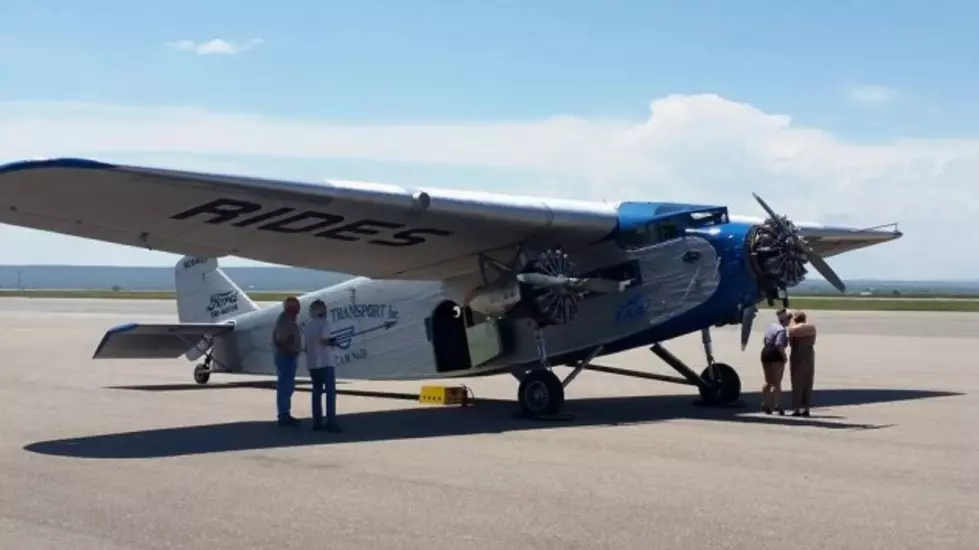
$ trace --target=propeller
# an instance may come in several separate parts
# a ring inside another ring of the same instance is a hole
[[[563,324],[569,322],[577,315],[578,305],[588,291],[599,293],[610,293],[624,290],[631,281],[620,281],[597,278],[580,278],[575,276],[576,271],[568,255],[559,249],[551,249],[543,252],[532,262],[527,271],[515,275],[518,282],[533,287],[535,291],[533,299],[540,314],[549,324]]]
[[[805,263],[809,263],[831,284],[841,292],[845,292],[845,285],[824,259],[815,252],[802,237],[799,231],[787,217],[778,215],[759,195],[752,193],[754,198],[769,216],[760,230],[755,249],[767,275],[776,280],[777,290],[784,307],[788,307],[787,287],[800,283],[806,272]],[[742,314],[740,339],[742,351],[746,349],[751,333],[753,322],[758,312],[756,304],[743,307]],[[769,304],[773,298],[769,295]]]
[[[791,222],[779,215],[760,197],[756,194],[752,193],[755,199],[768,214],[772,223],[781,231],[781,236],[790,240],[801,254],[803,260],[807,260],[828,282],[841,292],[845,292],[845,285],[830,267],[805,241],[794,227],[790,226]]]

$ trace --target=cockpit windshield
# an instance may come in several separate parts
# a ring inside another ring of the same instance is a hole
[[[694,229],[729,223],[727,209],[723,207],[707,209],[683,212],[675,212],[660,216],[644,224],[633,228],[620,234],[617,240],[619,245],[628,249],[633,249],[653,245],[682,237],[686,229]]]
[[[688,226],[696,228],[711,226],[728,223],[729,221],[726,209],[717,209],[705,211],[693,212],[685,215],[689,220]]]

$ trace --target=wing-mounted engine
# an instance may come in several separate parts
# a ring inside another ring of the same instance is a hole
[[[541,253],[518,269],[508,267],[500,277],[492,283],[475,289],[470,295],[468,302],[470,309],[492,318],[511,317],[530,317],[540,326],[567,324],[577,317],[579,303],[590,293],[605,293],[623,291],[630,281],[620,281],[607,279],[579,277],[576,267],[568,255],[559,249],[549,249]]]

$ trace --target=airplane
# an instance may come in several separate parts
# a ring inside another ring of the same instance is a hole
[[[177,322],[133,323],[107,329],[92,359],[186,359],[195,363],[194,380],[206,384],[212,373],[274,374],[270,333],[281,307],[261,308],[218,267],[219,257],[234,256],[275,264],[350,274],[350,280],[299,296],[304,323],[309,304],[318,298],[327,303],[338,378],[350,380],[426,380],[512,374],[518,381],[517,400],[521,414],[535,419],[562,413],[567,387],[584,369],[695,386],[702,404],[724,407],[738,400],[742,385],[736,368],[714,359],[710,328],[740,324],[743,352],[761,302],[789,307],[789,290],[805,279],[809,264],[842,293],[846,287],[823,258],[901,238],[897,223],[863,229],[791,221],[754,195],[767,218],[731,215],[726,206],[647,201],[598,202],[332,180],[320,184],[107,163],[90,159],[58,158],[0,164],[0,223],[182,255],[175,267]],[[681,377],[598,365],[596,358],[646,346]],[[662,343],[700,330],[706,358],[702,369],[694,369],[667,351]],[[554,371],[559,365],[572,368],[563,380]],[[298,376],[309,375],[301,360]]]

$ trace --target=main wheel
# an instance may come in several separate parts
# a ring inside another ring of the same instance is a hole
[[[723,405],[732,403],[740,397],[741,389],[740,377],[734,368],[724,363],[714,363],[702,371],[701,376],[711,387],[710,389],[700,388],[700,394],[705,404]]]
[[[528,372],[521,382],[518,391],[518,399],[523,416],[534,417],[558,414],[562,409],[564,401],[564,388],[559,378],[552,371],[545,369],[539,369]]]
[[[198,364],[194,369],[193,376],[196,383],[202,385],[208,383],[210,376],[210,369],[202,364]]]

